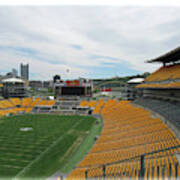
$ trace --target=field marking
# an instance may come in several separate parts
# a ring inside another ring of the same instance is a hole
[[[64,155],[65,156],[63,156],[59,159],[63,161],[64,159],[65,161],[66,156],[67,158],[70,152],[71,154],[71,150],[73,153],[73,148],[77,149],[75,148],[77,147],[83,142],[79,140],[82,140],[82,138],[80,135],[77,139],[72,145],[66,152]]]
[[[102,127],[102,126],[101,122],[98,126],[96,123],[96,121],[95,121],[92,126],[90,130],[87,131],[90,133],[86,134],[86,135],[82,142],[69,158],[63,167],[61,168],[55,173],[46,180],[54,180],[58,178],[58,177],[63,177],[65,180],[66,178],[69,174],[77,165],[87,154],[93,146],[95,144],[94,140],[92,143],[89,147],[91,148],[86,148],[84,149],[85,146],[84,145],[86,144],[86,140],[93,139],[94,135],[97,134],[95,135],[99,134],[97,130]],[[78,158],[78,161],[77,158],[79,155],[77,152],[80,150],[81,152],[83,149],[83,154],[85,155],[81,156],[80,157],[82,158]],[[70,171],[69,169],[67,172],[66,167],[70,166],[71,166]],[[69,163],[71,162],[73,161],[73,165]],[[98,120],[97,118],[94,119]],[[85,154],[84,152],[85,149]],[[64,170],[65,168],[65,172]],[[59,176],[58,175],[59,173]]]
[[[67,135],[70,130],[71,130],[79,124],[83,119],[80,120],[76,123],[65,133],[61,136],[49,146],[46,148],[44,152],[43,152],[32,161],[25,167],[13,178],[11,179],[14,180],[18,180],[18,176],[19,176],[25,172],[31,165],[37,161],[45,154],[50,150],[48,149],[50,149],[54,146],[66,136],[64,135]]]
[[[5,167],[17,169],[22,169],[22,167],[21,166],[13,165],[5,164],[1,164],[1,167]]]

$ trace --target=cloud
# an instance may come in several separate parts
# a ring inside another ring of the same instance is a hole
[[[75,49],[79,50],[83,49],[82,46],[76,44],[72,44],[71,47]]]
[[[63,78],[77,78],[80,76],[88,77],[90,78],[112,76],[115,70],[119,74],[128,75],[134,73],[139,73],[147,71],[153,72],[159,65],[144,64],[144,61],[158,56],[180,45],[179,31],[180,23],[180,13],[179,8],[173,7],[168,8],[162,7],[133,7],[89,6],[58,6],[54,7],[49,6],[43,7],[0,7],[0,50],[1,64],[0,69],[3,73],[8,71],[12,68],[19,66],[20,62],[28,62],[30,65],[31,78],[40,79],[51,79],[54,74],[61,74]],[[70,73],[66,73],[66,68],[70,69]]]

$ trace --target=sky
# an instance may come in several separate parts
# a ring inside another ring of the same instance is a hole
[[[75,79],[79,77],[92,78],[108,78],[116,76],[121,76],[134,75],[146,72],[154,72],[161,64],[148,64],[144,61],[155,58],[179,46],[180,44],[180,7],[150,7],[136,6],[132,7],[128,6],[119,6],[75,5],[60,5],[58,6],[0,6],[0,75],[10,72],[13,67],[19,70],[20,63],[29,63],[30,71],[30,79],[37,80],[51,80],[54,74],[60,74],[63,79]]]

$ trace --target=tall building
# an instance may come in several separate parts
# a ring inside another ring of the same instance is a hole
[[[20,66],[21,78],[25,80],[29,80],[29,64],[23,65],[22,62]]]
[[[17,70],[13,68],[12,71],[12,73],[13,77],[17,77],[18,75],[18,71]]]

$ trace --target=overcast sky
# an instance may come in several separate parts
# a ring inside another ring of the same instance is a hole
[[[180,7],[123,7],[101,6],[71,6],[21,7],[12,7],[0,6],[0,74],[4,74],[14,68],[19,69],[20,62],[29,63],[30,69],[30,79],[35,79],[50,80],[54,74],[61,74],[63,79],[83,77],[92,78],[108,78],[114,76],[119,76],[134,75],[138,73],[151,72],[160,67],[157,64],[153,65],[144,63],[144,61],[154,58],[180,45]]]

